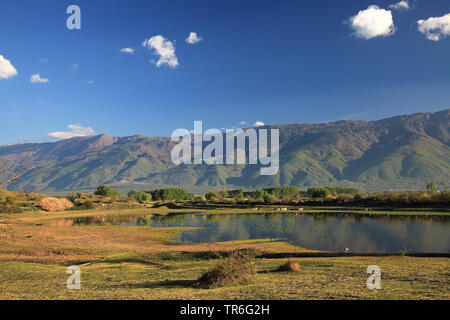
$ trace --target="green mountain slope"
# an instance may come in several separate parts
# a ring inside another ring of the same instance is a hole
[[[125,190],[132,187],[142,189],[165,186],[180,186],[194,191],[235,187],[253,188],[265,186],[290,185],[301,187],[332,185],[351,186],[370,191],[395,189],[402,190],[422,190],[426,181],[434,181],[440,189],[448,189],[450,185],[450,109],[434,113],[423,113],[401,116],[375,121],[342,121],[320,124],[298,124],[266,126],[280,129],[280,172],[274,176],[261,176],[259,165],[186,165],[174,166],[170,158],[170,152],[173,145],[168,138],[153,138],[141,136],[123,137],[111,137],[107,135],[74,138],[53,143],[12,145],[0,147],[0,162],[9,161],[13,163],[27,155],[30,163],[38,167],[11,189],[50,192],[76,190],[90,190],[103,183],[119,186]]]

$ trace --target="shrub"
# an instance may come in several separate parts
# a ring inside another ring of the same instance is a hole
[[[5,204],[1,205],[0,206],[0,213],[22,213],[23,211],[22,209],[14,206],[10,206]]]
[[[140,203],[147,203],[151,201],[152,201],[152,195],[150,193],[144,192],[139,192],[136,197],[136,200]]]
[[[59,211],[63,211],[72,207],[73,207],[73,203],[68,200],[68,199],[64,198],[60,199],[51,197],[47,197],[40,201],[39,206],[42,210],[50,212]]]
[[[209,288],[219,286],[237,284],[242,282],[251,280],[256,273],[256,269],[252,260],[254,259],[256,253],[246,250],[236,250],[231,252],[230,256],[224,259],[220,259],[215,268],[205,273],[194,283],[194,287],[203,288]]]
[[[121,197],[121,193],[117,190],[110,187],[111,186],[104,185],[102,185],[98,187],[94,193],[96,195],[105,196],[113,198],[119,198]]]
[[[76,201],[80,198],[81,198],[81,193],[72,193],[66,197],[68,200],[75,204]]]
[[[205,198],[201,196],[197,195],[193,195],[195,196],[192,198],[193,201],[198,202],[204,202]]]
[[[264,197],[264,202],[267,204],[271,204],[280,202],[279,201],[279,200],[276,196],[269,194],[265,196]]]
[[[205,194],[205,198],[209,201],[213,200],[213,199],[218,197],[218,194],[217,193],[213,191],[210,191]]]
[[[95,204],[92,200],[88,200],[86,201],[81,205],[82,207],[82,209],[87,209],[85,210],[94,209],[96,208]]]
[[[277,270],[277,271],[284,272],[296,272],[300,270],[300,267],[298,263],[292,260],[289,260],[284,264],[280,266]]]
[[[13,204],[14,202],[14,198],[10,196],[7,196],[5,200],[7,204]]]

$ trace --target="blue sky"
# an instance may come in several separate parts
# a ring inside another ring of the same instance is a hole
[[[45,0],[41,1],[3,0],[0,12],[0,60],[0,144],[18,143],[22,140],[37,142],[56,140],[47,135],[51,132],[77,131],[81,133],[105,133],[116,136],[143,134],[149,136],[168,136],[176,128],[193,129],[193,120],[203,120],[204,128],[231,128],[245,121],[249,127],[258,121],[270,124],[305,122],[322,122],[344,119],[372,120],[399,114],[435,111],[450,108],[450,31],[447,16],[450,12],[450,0],[410,0],[409,9],[388,7],[400,1],[371,0],[309,1],[226,0],[159,1]],[[163,38],[171,62],[175,56],[177,65],[156,64],[159,59],[155,47],[143,46],[143,42],[159,35]],[[81,30],[68,30],[66,26],[66,8],[73,3],[81,8]],[[363,25],[372,5],[372,12],[378,12],[376,26]],[[193,44],[185,42],[191,31],[203,40]],[[385,29],[389,11],[395,28]],[[119,52],[123,48],[133,48],[133,53]],[[29,81],[37,73],[41,82]],[[6,61],[18,72],[15,76]],[[418,20],[424,20],[420,31]]]

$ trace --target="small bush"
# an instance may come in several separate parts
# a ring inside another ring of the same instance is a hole
[[[220,259],[215,268],[205,273],[194,283],[194,287],[201,288],[209,288],[217,286],[232,285],[251,280],[256,273],[256,269],[252,261],[255,257],[255,253],[247,250],[236,250],[231,252],[230,256],[224,259]]]
[[[77,209],[81,210],[85,210],[94,209],[96,208],[95,203],[91,200],[87,200],[85,201],[78,206],[77,205]]]
[[[205,194],[205,198],[209,201],[210,201],[218,197],[218,194],[217,193],[213,191],[210,191]]]
[[[20,208],[4,204],[2,205],[0,205],[0,213],[21,213],[24,211]]]
[[[71,193],[71,194],[66,197],[66,198],[74,204],[75,204],[77,200],[81,198],[81,193]]]
[[[298,263],[292,260],[289,260],[284,264],[280,266],[277,270],[277,271],[284,272],[296,272],[300,270],[300,267]]]
[[[7,196],[5,200],[7,204],[13,204],[14,202],[14,198],[10,196]]]
[[[63,211],[72,207],[73,207],[73,203],[68,200],[68,199],[64,198],[60,199],[51,197],[49,197],[40,201],[39,206],[42,210],[50,212],[61,211]]]

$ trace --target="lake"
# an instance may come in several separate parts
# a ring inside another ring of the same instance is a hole
[[[73,224],[94,224],[137,225],[157,227],[196,227],[196,229],[183,231],[174,241],[181,244],[194,243],[205,243],[237,240],[260,239],[272,239],[283,240],[305,248],[337,252],[342,252],[347,249],[354,253],[450,253],[450,216],[396,216],[374,215],[370,216],[349,214],[306,214],[302,213],[264,214],[251,213],[253,214],[175,214],[164,216],[124,216],[75,218]]]

